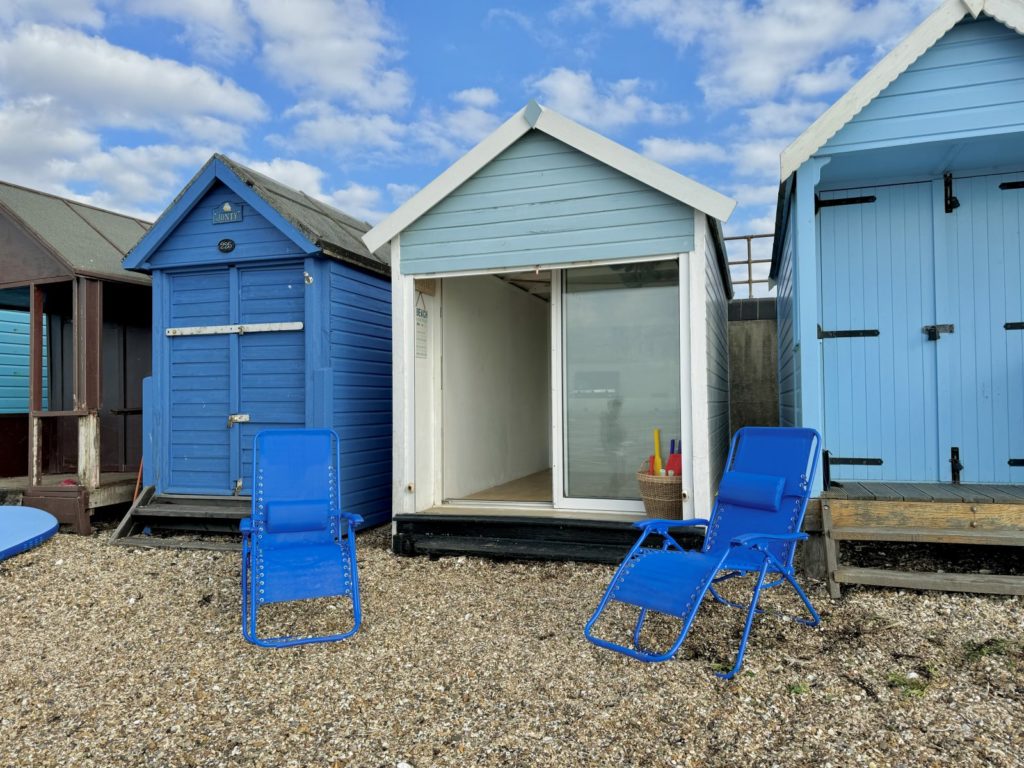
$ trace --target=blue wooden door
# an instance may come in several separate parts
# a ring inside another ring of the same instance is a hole
[[[1024,483],[1024,468],[1010,463],[1024,459],[1024,320],[1024,276],[1022,272],[1024,212],[1024,173],[963,178],[953,178],[953,191],[960,204],[950,215],[941,212],[943,239],[936,251],[936,323],[953,325],[952,333],[942,333],[934,344],[938,355],[940,446],[943,454],[942,479],[950,480],[949,450],[958,447],[962,466],[961,482]]]
[[[302,262],[270,267],[228,268],[169,276],[169,329],[201,329],[199,333],[168,336],[168,473],[167,492],[208,495],[250,494],[251,489],[253,437],[262,429],[305,426],[305,397],[304,272]],[[284,331],[276,326],[290,324]]]
[[[251,494],[253,439],[262,429],[304,427],[306,418],[305,339],[304,330],[278,330],[257,333],[246,333],[238,336],[238,410],[250,419],[238,424],[234,431],[234,449],[238,454],[236,479],[242,479],[242,494]],[[301,262],[291,265],[240,269],[238,278],[240,295],[239,322],[246,325],[263,324],[300,323],[304,321],[304,271]]]
[[[170,336],[166,338],[167,350],[168,409],[164,432],[168,441],[166,490],[174,493],[197,494],[230,494],[232,473],[230,439],[227,423],[232,405],[231,335],[220,334]],[[175,329],[227,325],[231,320],[230,276],[227,268],[222,270],[170,275],[168,279],[168,328]]]
[[[822,193],[819,214],[820,317],[824,414],[824,446],[835,459],[832,476],[846,479],[933,482],[940,479],[936,381],[936,347],[922,334],[922,326],[935,322],[932,185],[921,183],[866,188]]]

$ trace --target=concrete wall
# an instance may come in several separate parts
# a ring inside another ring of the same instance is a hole
[[[779,424],[779,396],[777,358],[777,328],[774,299],[733,300],[729,308],[730,400],[730,419],[733,432],[743,426],[774,426]]]

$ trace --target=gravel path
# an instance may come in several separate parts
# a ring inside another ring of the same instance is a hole
[[[261,650],[243,643],[238,626],[238,555],[217,553],[133,550],[110,546],[102,539],[60,535],[40,548],[0,564],[0,766],[438,766],[815,765],[1024,765],[1024,599],[853,589],[833,603],[818,583],[809,592],[823,614],[823,627],[813,631],[769,616],[757,621],[744,673],[731,684],[716,680],[711,671],[730,661],[740,626],[740,613],[717,605],[705,606],[677,660],[648,666],[593,647],[580,631],[612,572],[606,565],[503,563],[471,558],[401,558],[390,555],[384,530],[359,535],[365,620],[362,630],[348,642],[279,651]],[[340,615],[316,605],[301,617],[321,622]],[[780,594],[778,607],[794,605]]]

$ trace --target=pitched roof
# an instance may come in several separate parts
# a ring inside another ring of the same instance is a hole
[[[218,153],[212,156],[185,186],[154,224],[150,232],[132,248],[124,263],[128,269],[147,269],[146,261],[217,180],[225,184],[278,227],[306,253],[318,253],[386,275],[389,271],[388,248],[373,253],[363,244],[362,235],[371,229],[371,224],[355,218],[303,192],[290,187],[241,164],[225,155]]]
[[[735,208],[735,201],[590,130],[556,112],[531,101],[363,237],[364,241],[371,250],[376,250],[413,223],[530,130],[538,130],[659,191],[720,221],[726,220]]]
[[[148,278],[125,270],[122,266],[122,259],[139,238],[149,229],[150,223],[140,219],[87,205],[76,201],[5,182],[0,182],[0,206],[23,227],[31,232],[70,273],[129,282],[148,282]]]
[[[389,262],[386,248],[379,253],[372,253],[363,242],[362,236],[372,228],[368,222],[359,220],[300,191],[296,190],[251,169],[222,154],[216,154],[215,157],[221,161],[314,244],[322,248],[327,254],[343,258],[350,256],[388,268]]]
[[[781,154],[781,179],[785,180],[821,148],[890,84],[968,14],[975,18],[984,13],[1024,35],[1024,3],[1020,0],[946,0],[937,9],[827,110]]]

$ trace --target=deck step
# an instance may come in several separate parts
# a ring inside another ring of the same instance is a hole
[[[842,566],[833,571],[833,581],[842,584],[857,584],[908,589],[950,591],[989,594],[1024,595],[1024,576],[1014,575],[957,573],[936,573]]]
[[[215,541],[208,541],[189,539],[178,537],[161,537],[138,535],[133,535],[120,538],[115,542],[120,545],[147,548],[161,548],[184,549],[211,551],[226,551],[241,552],[241,542]]]
[[[153,503],[137,509],[137,515],[152,517],[163,517],[174,518],[179,517],[228,519],[239,520],[250,515],[251,510],[249,505],[238,505],[234,506],[220,505],[189,505],[177,503]]]
[[[240,550],[238,521],[250,515],[250,501],[234,498],[157,496],[153,487],[146,487],[110,537],[112,543],[129,546],[216,550]]]

